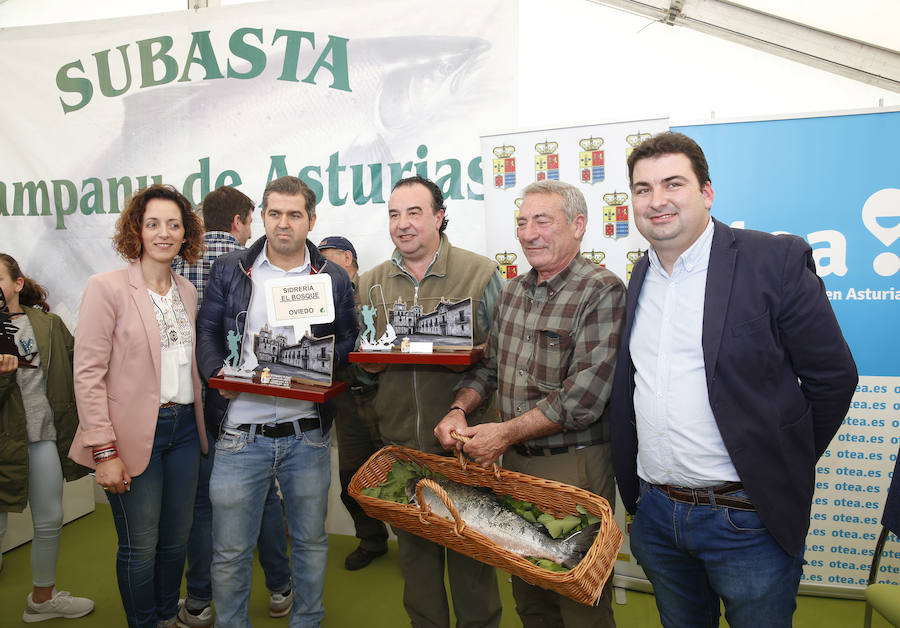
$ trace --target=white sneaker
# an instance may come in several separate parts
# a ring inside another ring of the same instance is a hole
[[[179,600],[177,617],[178,625],[183,628],[207,628],[213,626],[213,614],[210,606],[206,606],[199,614],[194,614],[188,611],[185,605],[185,599]]]
[[[284,617],[290,613],[293,603],[293,588],[291,588],[286,595],[279,593],[270,593],[269,616],[275,618]]]
[[[94,608],[94,602],[86,598],[72,596],[66,591],[57,591],[54,587],[51,599],[41,603],[34,603],[30,592],[27,596],[26,608],[23,614],[23,621],[27,623],[33,623],[55,618],[77,618],[89,614]]]

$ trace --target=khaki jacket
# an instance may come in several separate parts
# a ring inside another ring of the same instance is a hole
[[[33,307],[24,307],[25,312],[34,331],[46,386],[46,393],[53,415],[57,446],[65,479],[71,481],[86,475],[87,469],[68,459],[67,455],[78,423],[73,384],[72,362],[74,341],[70,332],[58,316]],[[17,372],[0,376],[0,511],[21,512],[27,504],[28,446],[23,398],[16,381]]]
[[[422,280],[418,282],[393,259],[380,264],[360,277],[357,307],[371,303],[376,309],[376,338],[383,334],[385,327],[384,312],[390,310],[400,297],[408,308],[419,303],[425,313],[431,312],[442,298],[454,302],[471,297],[473,312],[473,339],[475,346],[485,342],[489,330],[482,329],[476,315],[489,282],[498,269],[496,263],[486,257],[452,246],[446,236],[442,235],[440,252]],[[382,438],[387,443],[396,444],[431,453],[444,453],[433,433],[434,428],[449,409],[455,396],[455,387],[462,375],[443,366],[423,365],[391,365],[379,374],[375,406]],[[494,395],[480,409],[467,417],[470,425],[497,420]],[[376,289],[369,291],[377,283],[383,290]]]

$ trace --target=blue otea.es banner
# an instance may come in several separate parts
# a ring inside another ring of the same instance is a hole
[[[813,248],[817,265],[862,375],[900,376],[900,334],[895,333],[900,307],[900,164],[896,155],[900,138],[900,111],[881,113],[842,115],[695,126],[672,127],[696,139],[707,156],[715,199],[712,214],[729,224],[739,223],[748,229],[788,232],[805,238]]]

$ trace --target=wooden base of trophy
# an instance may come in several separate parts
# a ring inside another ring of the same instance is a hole
[[[317,403],[323,403],[337,396],[346,390],[346,382],[336,381],[330,386],[320,386],[300,384],[293,381],[290,388],[259,383],[259,376],[255,375],[252,380],[219,376],[211,377],[208,385],[213,388],[271,396],[311,401]]]
[[[468,366],[476,363],[482,359],[483,349],[479,347],[460,350],[443,350],[426,353],[403,352],[396,347],[391,351],[355,351],[349,353],[349,362],[354,363],[406,364]]]

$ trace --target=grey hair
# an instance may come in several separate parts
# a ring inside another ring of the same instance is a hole
[[[567,223],[571,223],[579,214],[583,215],[586,223],[588,218],[588,212],[585,199],[581,191],[576,187],[567,183],[550,179],[534,182],[528,185],[523,191],[523,198],[530,194],[555,194],[562,198],[562,209],[566,217]]]

